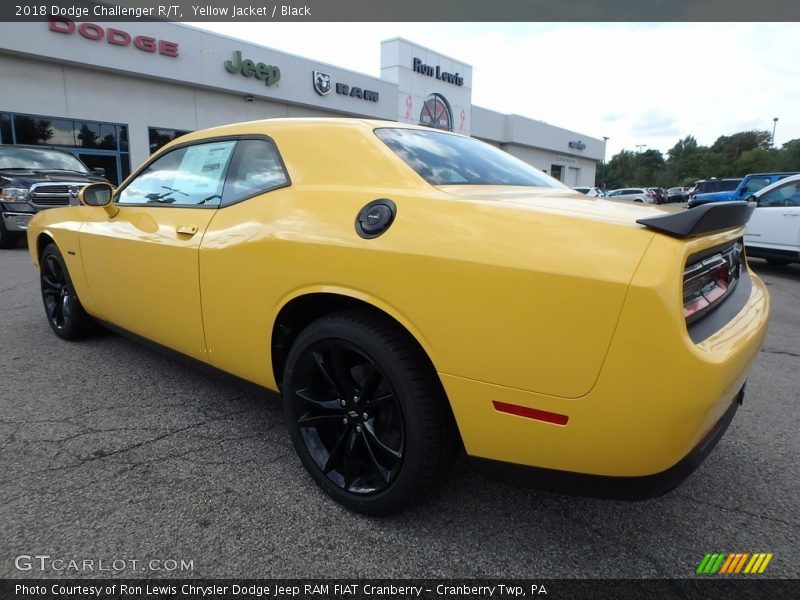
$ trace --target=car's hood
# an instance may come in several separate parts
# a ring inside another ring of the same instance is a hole
[[[24,170],[14,169],[0,169],[0,178],[8,182],[4,185],[12,185],[26,188],[37,183],[50,182],[102,182],[107,180],[104,178],[93,174],[83,173],[78,171],[35,169]]]
[[[642,227],[635,222],[639,219],[658,216],[684,210],[679,207],[659,207],[626,201],[620,201],[588,196],[569,189],[555,188],[541,188],[509,186],[445,185],[436,187],[447,194],[468,200],[485,202],[520,210],[537,210],[624,225]]]

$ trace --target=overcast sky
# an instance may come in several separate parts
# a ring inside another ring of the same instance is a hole
[[[773,117],[778,117],[775,146],[800,136],[800,23],[511,23],[193,23],[200,27],[322,62],[380,77],[380,40],[400,36],[473,66],[472,104],[494,110],[522,115],[598,138],[608,135],[607,157],[642,143],[666,153],[679,139],[691,134],[703,145],[711,145],[718,136],[750,129],[773,131]]]

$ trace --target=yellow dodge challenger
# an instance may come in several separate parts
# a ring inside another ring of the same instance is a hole
[[[399,123],[348,119],[287,119],[242,123],[189,134],[164,147],[115,189],[104,183],[88,184],[67,207],[37,213],[27,230],[31,257],[39,272],[47,321],[58,336],[71,341],[89,334],[97,322],[125,331],[281,393],[289,435],[305,468],[325,493],[352,510],[375,515],[397,511],[441,481],[461,445],[483,472],[553,490],[604,497],[646,498],[671,490],[700,464],[725,431],[743,397],[746,376],[763,342],[769,314],[768,292],[744,261],[742,237],[751,209],[744,203],[723,203],[680,212],[583,196],[497,148],[468,137]]]

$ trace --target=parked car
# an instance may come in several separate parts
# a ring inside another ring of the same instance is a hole
[[[766,332],[769,304],[765,285],[748,270],[740,249],[748,205],[713,206],[690,213],[583,198],[559,182],[497,148],[466,136],[393,122],[346,119],[281,119],[230,125],[188,134],[164,146],[115,190],[107,182],[88,185],[79,194],[80,205],[39,212],[27,228],[31,258],[38,267],[46,319],[56,335],[70,341],[91,333],[94,318],[281,393],[288,432],[304,467],[324,492],[350,509],[371,515],[395,512],[427,491],[445,475],[461,443],[480,469],[496,476],[524,471],[530,482],[547,482],[548,489],[641,499],[670,490],[696,468],[723,434],[743,396],[743,385]]]
[[[0,220],[0,249],[7,249],[16,247],[20,235],[25,231],[32,216],[41,209],[67,205],[72,194],[76,197],[79,189],[90,182],[105,181],[101,173],[90,171],[88,167],[72,154],[52,147],[14,145],[0,145],[0,208],[2,212]]]
[[[689,209],[710,202],[719,202],[739,200],[744,200],[751,195],[763,188],[773,183],[796,173],[758,173],[756,174],[748,174],[740,181],[736,188],[729,190],[721,190],[713,192],[703,193],[695,193],[689,203]]]
[[[744,240],[748,257],[763,258],[773,264],[784,264],[800,262],[800,175],[787,177],[764,188],[752,195],[749,200],[758,204],[747,224]]]
[[[608,198],[612,199],[625,200],[649,204],[655,204],[655,196],[652,191],[644,188],[622,188],[620,189],[613,190],[608,193]]]
[[[685,202],[687,198],[687,193],[685,188],[681,187],[672,187],[667,190],[667,199],[668,203],[679,202]]]
[[[694,197],[699,194],[703,194],[715,192],[735,190],[741,181],[741,178],[727,178],[725,179],[715,178],[704,180],[698,180],[688,193],[688,201],[691,203]]]
[[[653,195],[655,204],[666,204],[668,200],[667,199],[667,192],[662,188],[647,188]]]
[[[605,192],[601,189],[596,187],[584,187],[580,187],[576,187],[572,189],[591,197],[604,197],[606,196]]]

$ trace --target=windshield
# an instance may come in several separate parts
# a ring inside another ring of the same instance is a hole
[[[375,130],[376,135],[402,159],[431,185],[500,185],[566,188],[563,184],[524,162],[499,149],[475,139],[431,130],[381,128]]]
[[[0,169],[62,170],[68,170],[89,173],[87,167],[70,153],[47,149],[12,147],[0,147]]]

